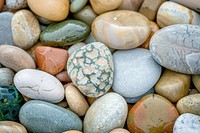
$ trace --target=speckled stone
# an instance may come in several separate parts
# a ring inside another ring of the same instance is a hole
[[[69,56],[74,52],[78,50],[82,47],[86,45],[85,43],[81,42],[74,44],[69,47],[68,52]]]
[[[192,81],[197,90],[200,92],[200,75],[192,75]]]
[[[114,69],[113,64],[112,55],[108,48],[102,43],[99,42],[96,42],[88,44],[72,54],[69,58],[67,64],[67,68],[68,74],[70,77],[75,86],[85,95],[89,97],[98,97],[104,94],[110,89],[113,82],[113,73]]]
[[[115,129],[114,129],[108,133],[131,133],[127,130],[122,128],[117,128]]]
[[[187,24],[200,25],[200,15],[192,10],[179,4],[169,1],[165,2],[164,2],[160,7],[157,13],[157,24],[162,28],[170,25],[177,24]]]
[[[140,48],[139,48],[134,49],[121,51],[117,51],[113,54],[114,68],[115,68],[113,85],[112,87],[114,91],[120,94],[124,97],[129,98],[137,97],[142,95],[152,88],[155,85],[159,78],[161,74],[161,66],[156,63],[152,57],[149,50],[144,49]]]
[[[0,45],[5,44],[13,45],[14,44],[12,36],[11,23],[13,17],[13,13],[9,12],[4,12],[0,13],[0,21],[1,19],[0,24]]]
[[[144,16],[143,15],[133,11],[123,10],[115,10],[117,11],[113,11],[105,13],[101,15],[96,18],[95,19],[92,24],[92,33],[96,40],[105,44],[109,47],[115,49],[130,49],[135,48],[139,46],[146,41],[151,32],[149,20]]]
[[[27,131],[24,126],[19,123],[12,121],[0,121],[0,132],[3,133],[27,133]]]
[[[13,17],[12,20],[12,32],[13,40],[16,46],[17,46],[23,49],[28,49],[34,45],[34,44],[38,42],[39,37],[40,33],[41,32],[39,23],[35,16],[28,10],[21,10],[17,12],[16,12]]]
[[[90,27],[88,26],[84,23],[80,21],[76,20],[68,20],[49,25],[42,33],[40,36],[40,39],[44,46],[45,45],[57,47],[65,47],[69,45],[74,44],[78,42],[80,42],[86,38],[90,31]]]
[[[6,0],[6,4],[7,8],[11,9],[12,10],[18,10],[24,8],[28,7],[27,6],[27,0]]]
[[[200,51],[199,38],[200,32],[200,28],[199,26],[184,24],[176,24],[178,25],[174,25],[163,28],[155,33],[151,39],[150,44],[150,50],[153,57],[158,63],[164,67],[177,72],[188,74],[200,74],[200,68],[199,70],[200,65],[199,63]]]
[[[176,106],[180,114],[186,113],[190,113],[198,115],[200,115],[200,94],[192,94],[194,95],[189,95],[184,97],[178,101]]]
[[[123,0],[119,7],[118,6],[118,10],[125,10],[138,11],[139,7],[140,7],[144,0]]]
[[[36,67],[34,60],[32,58],[27,52],[20,48],[15,46],[5,45],[1,45],[0,48],[0,63],[6,67],[10,68],[17,72],[23,69],[29,68],[31,69],[35,69]]]
[[[135,132],[142,133],[165,133],[172,133],[174,123],[177,118],[178,118],[179,114],[178,112],[172,103],[163,97],[159,95],[155,94],[150,94],[145,96],[136,103],[129,112],[127,122],[128,128],[131,133],[137,133]]]
[[[189,113],[185,113],[187,114],[183,114],[179,116],[174,125],[173,132],[174,133],[199,133],[200,129],[200,116],[198,115],[191,114]]]
[[[116,93],[111,92],[104,95],[95,101],[90,107],[85,116],[84,121],[84,133],[107,133],[113,129],[116,128],[120,128],[124,127],[125,122],[127,117],[128,109],[127,104],[123,97]]]
[[[1,0],[0,3],[0,13],[4,5],[4,0]]]
[[[60,133],[69,130],[82,130],[82,123],[80,118],[74,113],[68,110],[53,104],[46,102],[37,100],[33,100],[24,104],[20,110],[19,115],[20,123],[24,125],[28,131],[29,132],[48,133],[46,132]]]
[[[15,74],[12,69],[6,68],[0,68],[0,85],[12,85],[13,83],[13,78]]]
[[[0,121],[8,120],[13,121],[17,121],[18,119],[18,114],[20,109],[24,102],[23,97],[21,95],[14,86],[0,86],[0,115],[1,113],[0,117]]]

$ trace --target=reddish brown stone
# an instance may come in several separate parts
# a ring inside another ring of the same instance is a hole
[[[0,0],[0,13],[4,5],[4,0]]]
[[[62,71],[65,67],[68,57],[68,55],[67,50],[58,48],[54,48],[46,46],[37,46],[35,50],[35,59],[36,63],[40,69],[53,75],[55,75]]]
[[[67,82],[67,83],[71,82],[71,80],[67,72],[68,71],[63,71],[61,72],[57,74],[56,73],[56,77],[59,81],[63,82]]]

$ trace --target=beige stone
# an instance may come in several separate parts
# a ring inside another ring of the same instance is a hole
[[[89,105],[93,105],[91,104],[94,103],[97,99],[98,98],[93,98],[87,97],[87,102],[88,100]]]
[[[22,125],[16,122],[12,121],[0,121],[0,133],[27,133],[27,132],[26,128]]]
[[[67,108],[68,104],[66,100],[64,100],[56,104],[57,105],[64,108]]]
[[[73,130],[68,131],[62,132],[65,133],[82,133],[84,132]]]
[[[197,90],[200,92],[200,75],[192,75],[192,81]]]
[[[117,128],[115,129],[114,129],[108,133],[131,133],[127,130],[122,128]]]
[[[123,0],[119,7],[118,6],[118,10],[127,10],[138,11],[139,7],[140,7],[144,0]]]

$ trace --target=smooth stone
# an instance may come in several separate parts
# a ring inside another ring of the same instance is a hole
[[[161,66],[156,63],[152,57],[149,50],[144,49],[140,48],[136,48],[136,49],[117,51],[113,54],[114,68],[115,68],[114,75],[114,79],[112,87],[114,91],[118,93],[124,97],[129,98],[137,97],[142,95],[151,89],[155,85],[159,78],[161,74]]]
[[[0,121],[0,132],[3,133],[27,133],[27,131],[23,125],[19,123],[12,121]]]
[[[75,52],[69,57],[67,64],[67,68],[68,74],[70,77],[75,86],[85,95],[89,97],[98,97],[104,94],[110,89],[113,82],[113,73],[114,69],[113,64],[112,55],[108,48],[102,43],[99,42],[96,42],[88,44]]]
[[[167,0],[144,0],[144,1],[141,6],[139,10],[139,13],[143,14],[145,16],[150,20],[155,20],[157,13],[158,10],[162,3],[163,3]]]
[[[69,76],[67,71],[63,71],[59,73],[54,76],[60,81],[63,82],[71,82],[71,80]]]
[[[200,92],[196,89],[190,89],[188,95],[198,94]]]
[[[86,44],[90,43],[97,42],[97,41],[92,34],[92,32],[90,32],[90,33],[84,41]]]
[[[40,36],[40,39],[44,46],[45,45],[56,47],[66,47],[66,46],[80,42],[86,38],[90,31],[90,27],[84,23],[80,21],[76,20],[68,20],[49,25],[42,33]]]
[[[0,12],[1,12],[4,5],[4,0],[1,0],[0,3]]]
[[[0,117],[0,121],[10,120],[11,121],[17,121],[18,119],[18,114],[20,109],[24,102],[23,97],[21,95],[14,86],[0,86],[0,113],[1,113]]]
[[[88,25],[91,26],[91,25],[93,21],[97,16],[91,7],[91,6],[88,5],[83,8],[83,9],[78,12],[74,14],[73,15],[74,18],[80,20],[84,22]]]
[[[1,13],[0,14],[0,21],[1,19],[0,24],[0,45],[5,44],[12,45],[14,44],[12,36],[11,22],[14,14],[10,12],[3,12]]]
[[[166,69],[162,75],[161,76],[158,82],[156,83],[155,88],[156,93],[164,97],[170,101],[172,102],[176,102],[188,94],[191,80],[191,76],[189,75],[179,73],[172,71]]]
[[[12,85],[13,83],[13,79],[15,74],[12,69],[6,68],[0,68],[0,85]]]
[[[178,101],[176,106],[180,114],[186,113],[190,113],[198,115],[200,115],[200,94],[192,94],[194,95],[189,95],[184,97]]]
[[[77,88],[72,84],[68,84],[66,88],[65,86],[65,97],[69,106],[71,110],[77,114],[79,116],[84,116],[89,107],[89,106],[85,98],[81,92],[79,92],[78,88]]]
[[[28,98],[42,100],[54,103],[57,103],[63,100],[64,98],[64,90],[63,86],[59,80],[50,74],[43,71],[31,69],[25,69],[16,73],[14,77],[14,83],[19,92],[24,95],[28,97]],[[36,77],[38,78],[35,78]]]
[[[144,0],[123,0],[119,7],[118,6],[118,10],[125,10],[138,11],[139,7],[140,7]]]
[[[185,113],[187,114],[183,114],[179,116],[174,125],[173,132],[174,133],[199,133],[200,129],[200,116],[198,115],[191,114],[189,113]]]
[[[68,52],[69,56],[74,52],[80,49],[82,49],[80,48],[86,45],[86,44],[82,42],[81,42],[74,44],[69,47]]]
[[[67,18],[67,17],[69,13],[69,0],[41,0],[43,1],[39,0],[27,0],[29,8],[36,14],[37,14],[37,15],[50,20],[55,21],[61,21]]]
[[[76,130],[71,130],[69,131],[62,132],[65,133],[84,133]]]
[[[113,129],[116,128],[123,128],[127,117],[128,109],[127,104],[123,97],[116,93],[112,92],[111,92],[104,95],[98,99],[91,105],[86,114],[84,120],[84,133],[107,133]]]
[[[87,97],[87,100],[90,106],[91,105],[97,100],[97,98],[93,98]]]
[[[172,103],[163,97],[159,95],[155,94],[150,94],[145,96],[136,103],[129,112],[127,122],[128,128],[131,133],[139,132],[142,133],[142,132],[149,133],[164,133],[164,132],[168,133],[172,133],[173,127],[175,121],[179,116],[179,114],[177,110]]]
[[[129,103],[135,103],[139,101],[143,96],[150,94],[154,94],[155,92],[154,88],[151,89],[142,95],[137,97],[129,98],[125,98],[126,102]]]
[[[130,49],[135,48],[139,46],[146,41],[146,40],[149,36],[151,32],[150,23],[148,19],[144,16],[143,15],[133,11],[123,10],[119,10],[115,11],[112,11],[101,15],[96,18],[95,19],[92,24],[92,33],[96,40],[105,44],[109,47],[115,49]]]
[[[200,75],[192,75],[192,81],[197,90],[200,92]]]
[[[28,132],[49,133],[58,133],[63,132],[69,130],[81,130],[82,128],[82,122],[80,118],[74,113],[66,109],[50,103],[42,101],[37,100],[34,100],[27,102],[24,104],[20,110],[19,115],[20,123],[24,125],[28,131]]]
[[[21,10],[17,12],[16,12],[13,17],[12,20],[12,33],[14,44],[19,47],[26,50],[27,49],[28,49],[38,42],[39,37],[41,32],[39,23],[35,16],[28,10]]]
[[[70,11],[71,13],[75,13],[79,11],[87,4],[88,0],[72,0],[72,1],[70,5]]]
[[[54,21],[52,21],[37,15],[36,16],[37,18],[40,23],[47,25],[54,23],[56,22]]]
[[[29,5],[27,5],[27,0],[6,0],[6,4],[7,8],[11,9],[12,10],[18,10],[24,8],[25,8]]]
[[[67,50],[59,48],[55,48],[46,46],[37,46],[35,50],[35,61],[37,65],[40,69],[41,70],[49,73],[53,75],[55,75],[62,71],[65,67],[67,62],[68,56]]]
[[[101,14],[106,12],[111,11],[119,7],[123,0],[108,0],[110,1],[106,0],[89,0],[91,5],[93,9],[96,14]]]
[[[188,8],[173,2],[167,1],[168,2],[164,2],[160,7],[157,13],[157,24],[162,28],[170,25],[179,24],[187,24],[200,25],[200,15],[197,13]]]
[[[39,42],[39,43],[36,44],[32,46],[32,47],[25,51],[32,57],[35,61],[35,50],[37,46],[41,46],[43,44]]]
[[[117,128],[115,129],[114,129],[108,133],[131,133],[127,130],[122,128]]]
[[[64,98],[64,100],[56,104],[57,105],[61,107],[66,108],[68,107],[68,104],[66,100]]]
[[[187,7],[200,13],[200,5],[199,0],[169,0],[177,3],[178,3]]]
[[[199,26],[184,24],[176,24],[178,25],[174,25],[163,28],[156,32],[151,39],[150,44],[150,50],[153,57],[156,61],[157,62],[164,67],[173,71],[174,71],[187,74],[200,74],[200,70],[199,68],[200,66],[199,61],[200,53],[199,55],[200,50],[199,39],[200,39],[199,34],[200,36],[200,28]]]
[[[10,68],[17,72],[23,69],[29,68],[31,69],[35,69],[36,67],[34,60],[32,58],[27,52],[20,48],[15,46],[5,45],[1,45],[0,48],[0,63],[6,67]]]

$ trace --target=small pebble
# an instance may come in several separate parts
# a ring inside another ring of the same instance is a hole
[[[6,5],[9,9],[13,10],[17,10],[22,9],[27,7],[27,0],[6,0]]]
[[[115,129],[114,129],[108,133],[131,133],[127,130],[122,128],[117,128]]]
[[[139,7],[140,7],[144,0],[122,0],[122,2],[118,8],[118,10],[125,10],[138,11]]]
[[[13,79],[15,74],[12,69],[6,68],[0,68],[0,85],[13,85]]]
[[[21,124],[13,121],[0,121],[0,132],[3,133],[27,133],[27,131],[25,127]]]
[[[69,82],[67,83],[71,82],[71,80],[69,76],[67,71],[63,71],[55,75],[55,76],[59,81],[64,82]]]

